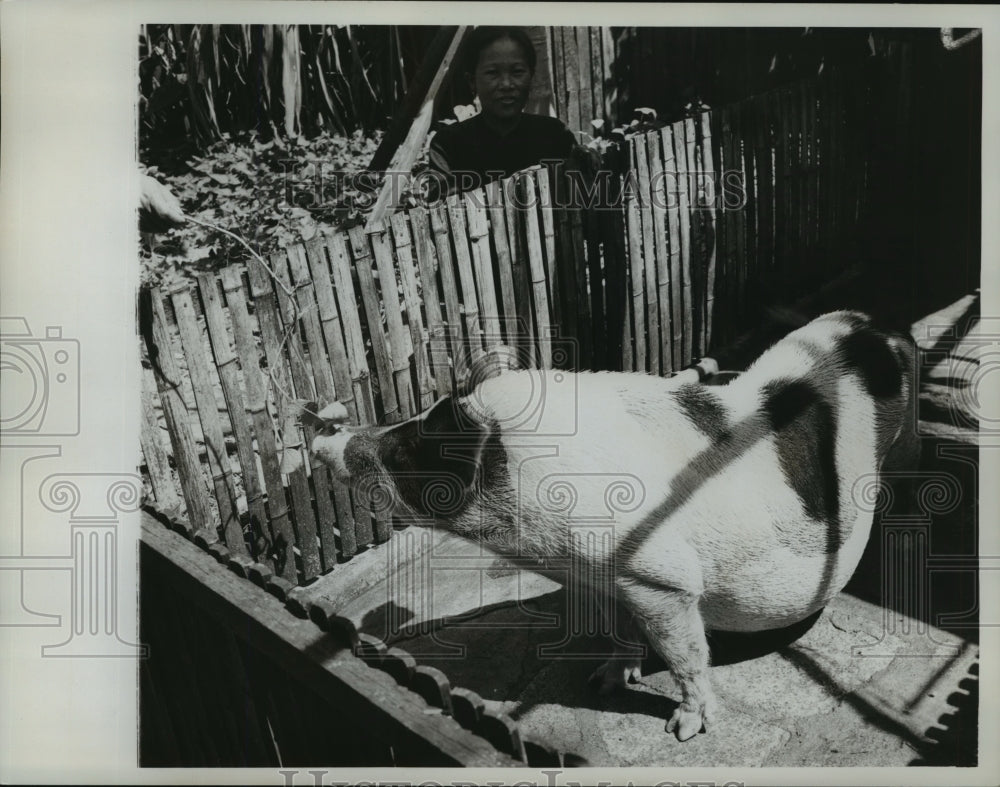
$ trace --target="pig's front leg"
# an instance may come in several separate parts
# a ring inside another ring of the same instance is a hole
[[[713,719],[716,703],[708,677],[709,651],[703,622],[698,607],[698,596],[684,591],[632,582],[622,589],[622,598],[632,611],[635,619],[653,648],[663,659],[679,683],[682,695],[680,704],[666,724],[666,731],[675,733],[679,740],[684,741],[696,735],[703,727],[707,728]]]

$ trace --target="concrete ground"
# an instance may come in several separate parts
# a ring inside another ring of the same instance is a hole
[[[573,634],[564,623],[578,599],[557,580],[506,563],[478,546],[446,534],[410,528],[347,563],[305,590],[306,598],[327,600],[364,630],[410,652],[418,662],[442,669],[453,685],[471,689],[518,721],[524,736],[575,754],[593,766],[895,766],[911,764],[974,765],[977,748],[978,667],[976,574],[969,569],[977,548],[977,414],[986,415],[974,392],[978,358],[988,345],[979,341],[978,299],[971,295],[912,326],[922,351],[920,432],[923,437],[922,478],[936,480],[919,516],[904,515],[882,500],[867,551],[850,585],[818,616],[790,630],[757,635],[711,634],[712,680],[721,708],[712,730],[681,744],[663,728],[680,695],[671,676],[654,656],[644,660],[642,679],[606,697],[597,693],[586,680],[611,647],[607,638]]]

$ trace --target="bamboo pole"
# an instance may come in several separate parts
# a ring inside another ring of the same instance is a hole
[[[293,381],[297,389],[311,377],[315,382],[316,392],[320,399],[328,403],[338,400],[336,387],[332,372],[333,363],[328,363],[324,349],[324,334],[320,319],[320,314],[310,269],[319,265],[309,266],[306,249],[297,243],[287,249],[296,296],[298,312],[309,346],[308,363],[300,368],[301,381],[295,380],[296,364],[292,363]],[[324,571],[332,570],[337,562],[334,529],[336,524],[342,532],[356,530],[349,491],[345,485],[334,479],[325,465],[314,463],[311,468],[315,492]],[[310,446],[317,433],[309,425],[303,425],[307,442]],[[333,497],[333,507],[331,507],[331,490]]]
[[[469,367],[468,354],[463,343],[462,324],[462,316],[455,275],[451,246],[447,213],[443,205],[433,207],[430,215],[445,307],[452,350],[455,379],[462,379],[467,373]]]
[[[499,181],[491,181],[485,188],[487,200],[486,215],[493,246],[496,255],[500,294],[503,311],[502,328],[506,341],[511,346],[520,346],[515,289],[511,257],[512,251],[508,243],[508,234],[505,220],[502,188]]]
[[[429,215],[425,209],[419,208],[410,212],[414,249],[419,269],[421,286],[429,336],[430,359],[436,392],[439,397],[447,395],[452,390],[449,357],[447,330],[443,316],[436,272],[433,241],[430,234]]]
[[[554,202],[547,169],[539,167],[529,171],[527,177],[535,182],[537,190],[537,199],[527,209],[536,211],[540,208],[546,270],[548,278],[548,291],[549,295],[548,310],[552,320],[551,325],[562,331],[564,323],[561,294],[563,286],[558,269],[555,244],[555,229]]]
[[[369,234],[378,272],[382,303],[389,335],[389,349],[392,367],[403,420],[406,420],[416,414],[416,402],[412,384],[410,369],[410,358],[412,354],[409,335],[402,321],[402,313],[399,300],[399,286],[397,282],[392,250],[387,232],[383,229]]]
[[[187,289],[177,289],[171,293],[177,324],[204,438],[208,461],[220,517],[220,523],[226,545],[233,553],[248,555],[236,506],[233,477],[223,435],[223,427],[218,415],[218,407],[210,375],[191,294]]]
[[[230,312],[236,349],[243,371],[243,378],[247,393],[247,405],[254,431],[258,455],[267,496],[267,517],[264,521],[268,525],[271,544],[279,539],[288,544],[295,543],[285,489],[282,480],[274,429],[267,407],[267,396],[260,363],[261,354],[254,336],[247,307],[248,295],[244,290],[240,270],[237,266],[229,266],[221,270],[223,286]],[[290,581],[295,579],[294,561],[288,561],[282,576]],[[273,568],[273,560],[258,556],[258,561]]]
[[[263,499],[263,493],[258,477],[257,466],[244,398],[237,375],[237,357],[232,350],[218,291],[219,282],[214,274],[201,273],[197,277],[209,337],[237,448],[237,454],[242,473],[243,487],[254,533],[262,533],[267,520]]]
[[[552,369],[551,327],[546,290],[546,274],[538,216],[534,206],[538,203],[534,180],[526,174],[518,178],[525,191],[526,241],[527,250],[539,341],[539,362],[542,369]]]
[[[474,363],[483,357],[483,333],[480,322],[480,307],[477,296],[470,252],[468,245],[468,233],[463,206],[458,195],[453,195],[448,198],[448,214],[451,231],[451,236],[455,250],[455,259],[461,293],[470,357]]]
[[[485,345],[487,349],[504,341],[493,273],[493,265],[490,250],[489,228],[486,213],[486,196],[484,190],[478,189],[473,192],[467,192],[462,199],[466,213],[467,231],[471,246],[473,269],[484,332]]]
[[[502,181],[502,190],[503,210],[506,224],[515,294],[515,306],[518,330],[521,336],[519,345],[524,351],[526,364],[530,367],[534,367],[538,364],[535,342],[534,316],[532,306],[532,292],[531,275],[526,261],[528,254],[526,238],[526,224],[525,211],[516,209],[518,202],[517,192],[519,178],[515,176]]]
[[[708,111],[700,114],[701,155],[702,165],[700,169],[705,195],[704,202],[699,208],[709,234],[706,251],[707,278],[705,290],[705,306],[704,335],[701,345],[703,354],[710,352],[713,346],[713,335],[717,256],[717,245],[716,214],[714,208],[715,195],[713,190],[709,193],[716,169],[713,154],[713,146],[711,122],[711,116]]]
[[[673,128],[667,125],[660,132],[663,153],[664,195],[666,208],[667,230],[669,238],[668,282],[670,293],[669,301],[670,307],[671,345],[671,365],[674,370],[683,368],[683,315],[684,307],[682,289],[682,256],[683,240],[681,235],[680,184],[676,156],[674,150]]]
[[[647,328],[644,310],[645,294],[645,276],[643,266],[643,255],[640,210],[638,202],[638,185],[635,170],[631,165],[635,161],[634,140],[630,138],[627,145],[630,168],[625,177],[630,179],[627,187],[625,199],[629,254],[633,321],[632,326],[635,342],[634,370],[648,372],[650,367],[647,349]]]
[[[174,516],[180,513],[182,502],[178,494],[171,475],[167,453],[161,442],[154,401],[156,386],[152,370],[144,365],[142,369],[142,420],[140,438],[142,450],[159,512],[169,516]]]
[[[659,316],[656,247],[653,240],[654,236],[652,201],[646,140],[644,136],[637,136],[630,140],[632,160],[638,179],[638,198],[644,283],[648,359],[646,368],[652,375],[661,375],[660,351],[662,346]]]
[[[380,301],[376,288],[371,266],[372,257],[367,236],[363,228],[354,226],[349,232],[354,268],[357,274],[377,371],[380,395],[382,402],[385,422],[392,424],[401,421],[401,412],[393,378],[393,371],[382,322]]]
[[[681,367],[688,365],[693,358],[693,319],[694,305],[692,297],[692,269],[691,218],[689,188],[692,166],[688,160],[685,121],[678,121],[672,124],[673,141],[678,177],[678,202],[681,274],[681,317],[683,322],[682,339]]]
[[[420,410],[424,410],[433,403],[434,393],[425,344],[423,321],[421,315],[421,304],[412,254],[412,245],[406,214],[399,213],[392,216],[390,220],[400,276],[400,280],[406,311],[418,387]]]
[[[670,290],[670,247],[677,239],[668,235],[667,214],[667,197],[661,147],[661,133],[654,131],[645,135],[650,175],[650,196],[653,224],[652,233],[655,245],[657,302],[659,310],[660,355],[661,371],[664,375],[672,373],[674,369],[672,356]]]

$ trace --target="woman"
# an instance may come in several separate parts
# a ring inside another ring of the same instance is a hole
[[[524,112],[536,64],[536,52],[526,32],[518,27],[478,27],[470,35],[464,63],[465,76],[480,102],[481,112],[469,119],[440,129],[435,135],[430,148],[430,167],[434,176],[447,191],[465,191],[499,177],[507,177],[518,171],[540,163],[564,161],[574,155],[579,147],[573,134],[556,118]]]

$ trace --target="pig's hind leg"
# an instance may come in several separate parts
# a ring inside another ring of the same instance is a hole
[[[682,742],[692,737],[712,722],[715,710],[715,698],[708,678],[709,652],[704,625],[698,606],[698,596],[688,592],[636,582],[623,589],[624,598],[653,649],[662,657],[680,685],[682,696],[680,704],[666,724],[666,731],[675,733]]]
[[[613,599],[595,593],[594,602],[603,621],[603,633],[611,636],[614,649],[613,655],[593,672],[589,679],[589,683],[597,688],[599,694],[608,694],[630,682],[637,682],[642,678],[641,669],[642,659],[645,654],[645,646],[641,644],[641,634],[630,611]],[[625,624],[620,627],[616,625],[616,615],[618,620],[623,620]]]

